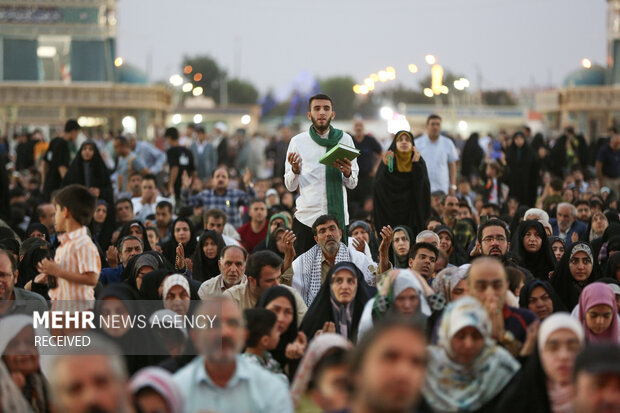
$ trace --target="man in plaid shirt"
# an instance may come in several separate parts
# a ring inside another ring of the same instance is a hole
[[[203,191],[191,197],[189,189],[191,185],[192,178],[184,174],[182,183],[181,200],[188,205],[203,205],[205,209],[219,209],[225,212],[228,218],[227,221],[236,228],[242,226],[241,211],[240,207],[249,205],[249,202],[255,195],[251,182],[251,176],[247,170],[243,178],[245,185],[250,189],[247,193],[238,189],[232,189],[228,188],[229,182],[229,176],[226,167],[219,167],[213,172],[212,181],[212,189]]]

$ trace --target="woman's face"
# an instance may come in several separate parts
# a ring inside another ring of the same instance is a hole
[[[190,228],[187,223],[183,221],[178,221],[174,228],[174,234],[175,240],[179,243],[185,244],[189,242],[191,235]]]
[[[154,271],[154,268],[150,266],[144,266],[139,269],[136,279],[136,285],[138,289],[139,290],[141,286],[144,275],[149,273],[150,272]]]
[[[401,152],[406,153],[412,150],[413,146],[412,142],[408,135],[404,134],[401,134],[397,139],[396,143],[396,147],[397,151]]]
[[[173,311],[179,315],[185,315],[188,313],[190,304],[190,297],[186,290],[180,285],[175,285],[169,289],[164,300],[164,307]]]
[[[484,338],[477,328],[469,326],[471,327],[464,327],[455,334],[450,341],[453,357],[452,355],[453,360],[462,365],[469,365],[478,357],[485,345]]]
[[[333,274],[331,288],[335,298],[340,304],[347,304],[354,300],[357,289],[357,279],[353,273],[350,270],[342,269]]]
[[[129,316],[129,313],[123,302],[119,299],[115,297],[108,297],[103,300],[101,308],[101,316],[108,319],[108,323],[102,323],[103,329],[108,335],[116,338],[121,337],[129,331],[129,324],[125,321],[124,323],[116,320],[128,320]]]
[[[605,215],[601,214],[596,214],[592,219],[592,227],[595,232],[599,234],[602,234],[607,229],[608,225],[608,221]]]
[[[469,291],[468,288],[468,284],[466,279],[462,279],[455,285],[451,292],[451,301],[455,301],[460,298],[464,296],[468,295]]]
[[[551,334],[546,341],[541,352],[541,363],[544,371],[548,379],[557,384],[567,384],[571,382],[575,358],[581,347],[578,337],[574,332],[568,329],[559,329]]]
[[[151,246],[155,246],[157,245],[159,241],[159,237],[158,236],[157,231],[149,230],[147,230],[147,235],[149,243]]]
[[[267,304],[265,308],[275,313],[277,317],[277,324],[278,330],[281,334],[287,331],[294,318],[294,311],[291,303],[285,296],[281,296],[276,298]]]
[[[209,259],[213,259],[217,257],[218,253],[218,249],[217,245],[214,240],[210,238],[206,238],[204,242],[202,247],[204,255]]]
[[[35,335],[32,326],[26,326],[8,343],[2,356],[2,359],[11,373],[21,373],[24,377],[39,371],[39,355],[35,343]]]
[[[81,152],[82,159],[85,161],[91,161],[94,155],[94,150],[92,146],[90,145],[84,145]]]
[[[575,280],[579,282],[587,280],[591,273],[593,265],[592,261],[588,255],[584,251],[580,251],[572,255],[569,261],[569,269],[572,276]]]
[[[539,251],[542,245],[542,239],[534,228],[529,228],[524,237],[522,242],[524,247],[527,252],[534,253]]]
[[[107,215],[107,207],[104,205],[98,205],[95,210],[94,215],[94,219],[96,223],[100,224],[104,223],[105,220]]]
[[[515,137],[514,140],[515,145],[520,148],[521,147],[525,144],[525,141],[523,137],[519,135],[520,136]]]
[[[143,232],[142,228],[138,225],[132,225],[129,230],[129,235],[135,236],[144,241]]]
[[[401,230],[394,233],[393,247],[396,252],[399,256],[405,256],[409,254],[410,246],[410,242],[405,232]]]
[[[586,323],[588,328],[595,334],[600,334],[606,331],[610,326],[613,320],[614,314],[611,306],[604,304],[599,304],[601,305],[596,305],[589,308],[586,313]]]
[[[137,406],[139,406],[140,412],[149,413],[172,413],[165,399],[158,393],[154,391],[150,391],[148,392],[144,392],[135,397],[135,401]]]
[[[567,202],[572,203],[573,201],[574,195],[572,189],[568,188],[564,190],[562,197],[565,202]]]
[[[452,246],[452,240],[450,236],[445,232],[443,232],[439,234],[440,242],[439,248],[445,252],[448,253],[448,252]]]
[[[563,243],[559,241],[555,241],[552,245],[552,247],[553,253],[557,261],[559,262],[562,257],[564,253],[564,247]]]
[[[280,218],[275,218],[271,223],[270,229],[270,233],[271,233],[276,229],[279,227],[283,227],[285,226],[285,222],[284,220]]]
[[[420,298],[417,292],[414,288],[407,288],[396,297],[394,301],[394,307],[398,313],[406,316],[411,315],[415,313],[420,304]]]
[[[284,234],[283,232],[279,232],[276,236],[276,247],[279,252],[283,254],[285,253],[285,244],[283,240]]]
[[[369,244],[369,236],[368,232],[361,227],[357,227],[352,233],[352,237],[358,241],[362,241],[362,240],[367,244]]]
[[[39,238],[43,240],[45,240],[45,234],[37,230],[35,230],[30,233],[29,238]]]
[[[543,320],[553,313],[553,303],[551,298],[548,292],[541,286],[537,286],[531,291],[530,296],[528,302],[528,309],[536,314],[539,318],[539,319]]]

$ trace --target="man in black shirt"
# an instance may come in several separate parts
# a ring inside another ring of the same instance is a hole
[[[370,135],[365,134],[364,125],[362,120],[355,120],[353,128],[353,139],[355,147],[360,150],[360,155],[357,159],[359,167],[358,184],[356,188],[348,191],[350,209],[350,213],[354,214],[355,208],[361,208],[366,198],[372,195],[372,185],[377,166],[382,154],[382,148],[378,141]]]
[[[178,199],[180,195],[181,186],[183,173],[186,172],[191,177],[196,177],[197,173],[194,162],[193,156],[190,150],[184,147],[179,144],[179,133],[177,129],[173,127],[166,129],[164,136],[169,144],[169,148],[167,152],[167,160],[170,170],[169,189],[171,198],[173,196]]]
[[[62,180],[66,173],[71,160],[69,142],[74,142],[80,133],[81,127],[75,119],[71,119],[66,122],[64,130],[64,137],[57,137],[52,140],[45,155],[42,169],[43,181],[43,196],[45,200],[50,200],[52,192],[60,188]]]

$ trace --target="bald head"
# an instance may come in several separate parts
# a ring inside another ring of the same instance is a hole
[[[496,258],[483,256],[474,260],[469,270],[469,274],[468,279],[470,295],[477,299],[487,308],[492,307],[500,310],[504,305],[506,292],[508,287],[508,280],[506,271],[502,263]]]

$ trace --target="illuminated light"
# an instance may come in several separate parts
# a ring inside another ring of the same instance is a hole
[[[198,124],[202,122],[203,118],[204,117],[200,114],[196,114],[193,118],[193,122],[196,124]]]
[[[123,59],[121,57],[117,57],[114,61],[114,65],[117,67],[119,67],[123,65]]]
[[[465,87],[462,81],[460,80],[455,80],[454,82],[454,86],[457,90],[461,91],[465,89]]]
[[[462,120],[458,122],[458,126],[459,130],[464,131],[466,131],[468,129],[468,125],[466,121]]]
[[[429,54],[425,56],[425,60],[427,64],[432,65],[434,65],[437,61],[436,57],[430,54]]]
[[[355,94],[360,94],[360,86],[361,85],[357,84],[353,86],[353,90]]]
[[[201,87],[197,87],[193,89],[192,93],[194,96],[198,96],[202,95],[203,91],[203,88]]]
[[[382,70],[378,72],[379,81],[382,82],[386,82],[388,79],[388,74],[387,72]]]
[[[434,96],[434,94],[432,90],[432,89],[429,88],[425,88],[423,93],[424,93],[425,96],[429,97],[429,98]]]
[[[370,86],[367,86],[369,91],[373,91],[375,88],[374,84]]]
[[[367,86],[365,85],[361,85],[360,88],[360,94],[366,95],[367,93],[368,95],[369,90]]]
[[[409,71],[412,73],[416,73],[418,72],[418,68],[417,65],[413,64],[409,64],[408,67]]]
[[[172,117],[172,123],[176,125],[177,125],[181,122],[182,118],[181,114],[174,114]]]
[[[443,94],[447,94],[449,93],[449,89],[446,85],[442,85],[440,89],[440,92]]]
[[[396,74],[395,71],[389,71],[388,73],[387,71],[387,76],[388,80],[394,80],[396,78]]]
[[[183,83],[182,90],[184,92],[188,92],[192,91],[193,87],[193,84],[191,83],[185,83],[184,85]]]
[[[586,58],[585,58],[583,59],[582,59],[581,63],[584,68],[588,69],[592,67],[592,63],[590,59]]]
[[[393,118],[387,121],[388,125],[387,127],[388,133],[394,134],[401,130],[410,131],[411,127],[405,116],[399,114],[395,114]]]
[[[37,49],[37,56],[41,58],[50,58],[56,56],[57,51],[55,47],[53,46],[39,46]]]
[[[191,65],[186,65],[184,68],[184,73],[187,74],[191,73],[193,69]]]
[[[173,74],[175,75],[170,76],[169,81],[173,86],[180,86],[183,84],[183,80],[182,76],[178,74]]]
[[[395,68],[391,66],[388,67],[384,70],[389,73],[395,73]]]
[[[371,78],[367,78],[364,80],[364,84],[371,90],[373,90],[369,88],[374,88],[374,82]]]
[[[251,116],[246,114],[241,117],[241,122],[243,125],[247,125],[250,124],[251,120]]]
[[[107,118],[99,117],[90,117],[82,116],[78,118],[78,122],[80,126],[85,127],[95,127],[105,125],[107,124]]]
[[[130,133],[136,133],[137,122],[135,117],[131,116],[124,116],[122,120],[122,125],[125,132]]]
[[[393,109],[387,106],[385,106],[380,108],[380,117],[385,120],[393,119],[394,113]]]
[[[443,84],[443,75],[444,71],[441,65],[436,64],[431,67],[431,71],[432,78],[431,89],[435,95],[439,95],[441,92],[441,88]]]
[[[197,82],[203,79],[201,78],[203,77],[201,73],[196,73],[195,75],[194,73],[193,80]]]
[[[465,78],[461,78],[460,80],[461,84],[465,87],[464,88],[470,87],[470,82],[469,80]]]
[[[374,81],[372,82],[377,82],[379,81],[379,77],[376,73],[372,73],[370,76],[370,78]]]

